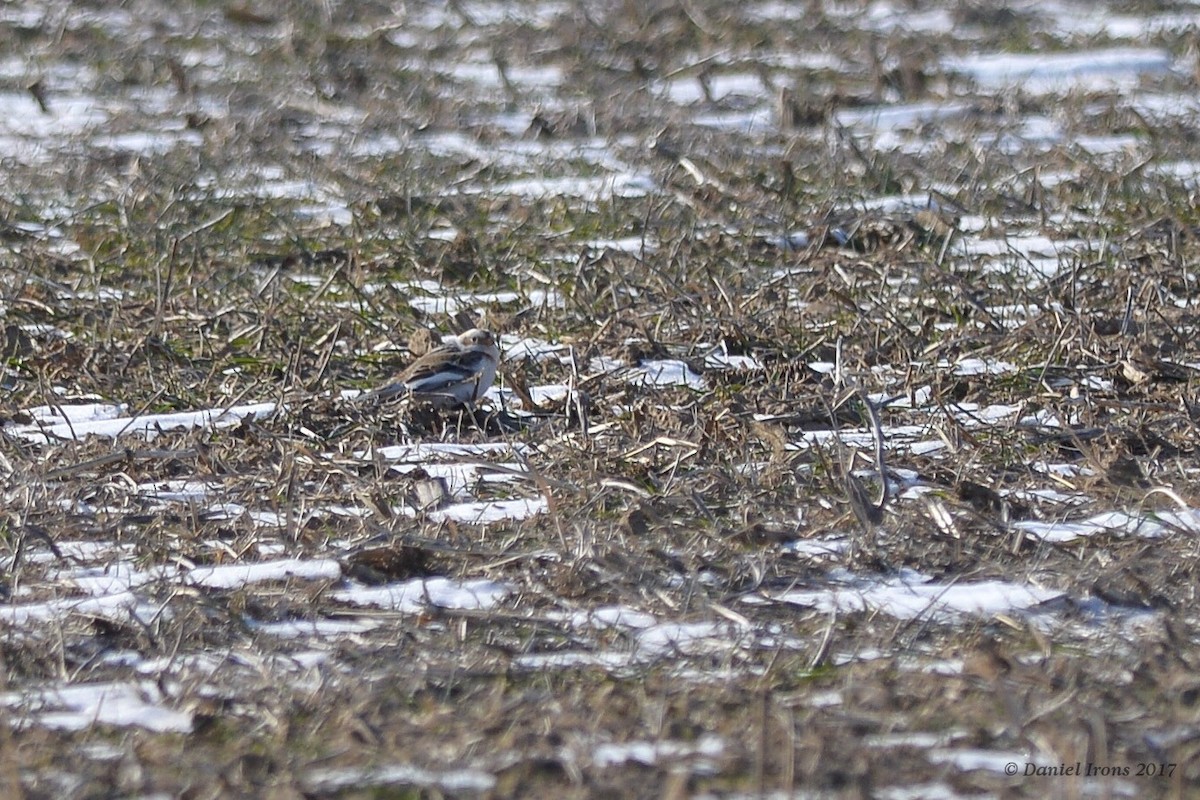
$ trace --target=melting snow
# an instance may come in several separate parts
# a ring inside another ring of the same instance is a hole
[[[1027,93],[1063,92],[1074,88],[1094,90],[1130,87],[1144,74],[1162,74],[1172,69],[1173,59],[1166,51],[1154,49],[1113,48],[1092,51],[1080,50],[1063,53],[1007,53],[985,54],[943,59],[942,65],[946,70],[966,75],[982,87],[989,89],[1016,87]]]
[[[62,571],[58,577],[91,595],[98,597],[122,593],[159,581],[175,581],[187,585],[216,589],[234,589],[257,583],[290,580],[335,580],[341,577],[341,566],[334,559],[306,559],[292,558],[255,563],[239,563],[216,566],[201,566],[186,570],[176,566],[162,566],[141,570],[135,568],[131,562],[120,562],[103,566]]]
[[[691,389],[702,390],[707,387],[704,378],[694,372],[685,362],[676,360],[648,360],[643,362],[630,374],[629,381],[640,385],[660,387],[665,386],[684,386]]]
[[[579,611],[572,615],[571,620],[572,626],[577,628],[590,627],[601,629],[615,628],[624,629],[645,629],[657,624],[657,619],[652,615],[630,608],[622,606],[607,606],[585,611]]]
[[[1173,532],[1180,532],[1191,534],[1200,533],[1200,509],[1152,512],[1140,517],[1117,511],[1105,512],[1078,522],[1048,522],[1029,520],[1013,523],[1014,528],[1024,531],[1045,541],[1064,542],[1077,538],[1102,533],[1109,533],[1150,538],[1161,537]]]
[[[556,358],[560,354],[570,350],[570,345],[557,344],[534,338],[529,338],[502,336],[501,341],[504,361],[516,361],[526,359],[536,361],[541,361]]]
[[[704,355],[704,363],[706,368],[711,369],[741,371],[754,371],[763,369],[763,364],[752,356],[729,354],[722,348]]]
[[[304,619],[265,623],[248,620],[250,627],[261,633],[286,639],[338,637],[367,632],[377,627],[378,623],[371,620],[356,620]]]
[[[309,791],[321,794],[337,794],[346,789],[361,790],[365,788],[385,786],[404,786],[429,787],[452,794],[471,793],[488,793],[495,787],[496,779],[489,773],[469,768],[439,771],[406,764],[395,764],[375,767],[353,767],[312,770],[301,781]]]
[[[639,656],[652,660],[681,654],[692,655],[727,651],[738,638],[736,629],[730,623],[704,622],[684,623],[664,622],[640,630],[636,636],[636,645]]]
[[[649,253],[654,252],[657,248],[656,242],[649,240],[644,236],[632,236],[623,238],[594,239],[581,243],[582,247],[595,251],[610,251],[627,253],[639,257],[644,257]]]
[[[840,576],[845,579],[831,587],[815,589],[801,589],[761,596],[751,595],[744,598],[745,602],[756,603],[768,600],[815,608],[824,611],[880,611],[901,619],[925,617],[941,622],[951,622],[965,615],[989,616],[1026,610],[1052,599],[1063,596],[1062,592],[1029,585],[997,580],[953,583],[936,581],[906,568],[895,575],[872,577]]]
[[[1007,766],[1013,763],[1021,765],[1033,762],[1028,754],[1011,752],[976,749],[944,749],[931,751],[926,757],[932,762],[949,764],[962,771],[984,770],[1004,774]]]
[[[1012,374],[1018,371],[1018,367],[1010,362],[988,358],[972,358],[960,358],[953,366],[952,374],[959,376],[992,375],[999,375]],[[947,362],[939,362],[938,366],[945,369],[951,365]]]
[[[120,591],[115,593],[93,598],[61,599],[35,603],[4,605],[0,606],[0,619],[14,626],[26,625],[31,622],[46,622],[60,620],[73,614],[123,622],[137,621],[148,623],[159,612],[159,608],[144,603],[130,591]]]
[[[135,726],[158,732],[190,732],[192,725],[191,714],[168,708],[161,690],[156,681],[141,681],[137,683],[102,683],[69,685],[0,694],[0,703],[12,710],[14,724],[30,721],[52,728],[76,731],[90,730],[96,724],[119,726]]]
[[[197,502],[205,499],[222,487],[219,483],[189,479],[183,479],[145,484],[138,484],[137,489],[139,495],[145,498],[166,502]]]
[[[105,404],[77,406],[40,407],[29,410],[39,422],[32,424],[6,426],[8,431],[29,441],[49,443],[61,440],[81,439],[89,435],[113,438],[139,432],[152,440],[157,431],[202,428],[223,428],[235,426],[247,417],[261,419],[269,416],[276,411],[276,403],[267,402],[232,406],[226,409],[219,409],[144,415],[133,417],[117,416],[125,412],[126,406]]]
[[[511,593],[510,588],[501,583],[484,579],[458,581],[440,577],[436,578],[419,579],[376,587],[358,587],[332,592],[330,596],[336,600],[357,605],[368,605],[406,613],[415,613],[427,607],[454,609],[483,610],[493,608]]]
[[[649,741],[635,741],[620,743],[607,743],[596,746],[592,754],[592,760],[598,767],[612,767],[630,763],[652,766],[664,761],[676,763],[682,759],[698,758],[703,762],[710,762],[724,754],[726,750],[725,740],[717,735],[706,734],[691,742],[665,740],[653,742]]]
[[[456,522],[472,524],[484,524],[510,520],[521,520],[546,512],[548,508],[548,502],[545,497],[531,499],[521,498],[506,500],[482,501],[455,504],[430,512],[429,518],[436,521],[452,520]]]
[[[361,460],[370,460],[376,456],[387,460],[420,463],[432,458],[457,457],[480,457],[492,454],[522,454],[528,451],[527,445],[521,443],[491,442],[480,443],[432,442],[425,442],[416,444],[405,444],[381,447],[371,451],[356,451],[352,457]]]
[[[521,197],[529,200],[550,199],[568,197],[594,203],[606,202],[616,198],[637,198],[660,192],[660,187],[650,176],[631,173],[588,177],[566,177],[556,178],[542,177],[522,179],[480,186],[460,186],[455,193],[473,195],[480,194]]]

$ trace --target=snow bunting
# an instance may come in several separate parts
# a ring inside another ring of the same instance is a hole
[[[358,402],[382,402],[400,395],[431,404],[434,408],[445,409],[461,406],[473,407],[492,385],[496,374],[500,353],[494,336],[491,332],[476,328],[449,339],[440,346],[423,355],[401,373],[394,382],[359,396]]]

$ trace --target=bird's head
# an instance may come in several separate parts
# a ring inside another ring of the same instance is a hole
[[[461,346],[465,348],[482,349],[489,349],[496,347],[496,341],[494,335],[490,332],[479,328],[475,328],[465,332],[458,337]]]

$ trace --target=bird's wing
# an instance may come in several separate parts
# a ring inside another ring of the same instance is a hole
[[[490,358],[489,353],[470,351],[454,351],[450,358],[433,360],[426,363],[416,362],[400,380],[410,392],[424,394],[441,392],[451,387],[476,381],[483,372]]]
[[[410,365],[392,382],[358,396],[358,402],[385,401],[401,394],[411,393],[413,390],[412,383],[430,379],[440,371],[453,357],[461,352],[457,346],[444,345],[436,348],[423,355]]]

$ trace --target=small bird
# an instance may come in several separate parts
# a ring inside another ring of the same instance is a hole
[[[447,409],[462,406],[472,407],[490,389],[495,377],[500,355],[494,335],[490,331],[474,328],[448,340],[443,344],[420,357],[400,374],[392,383],[359,396],[355,402],[383,402],[400,395],[429,404],[438,409]]]

